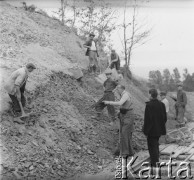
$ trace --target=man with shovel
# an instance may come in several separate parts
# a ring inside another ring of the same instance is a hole
[[[5,89],[8,93],[12,101],[13,105],[13,113],[16,114],[19,112],[23,113],[21,117],[24,117],[28,115],[25,113],[23,108],[25,105],[26,100],[24,94],[25,88],[29,73],[36,69],[35,65],[31,63],[28,63],[26,66],[19,69],[13,72],[6,83],[5,88]]]
[[[119,155],[125,158],[126,158],[129,156],[133,156],[134,154],[133,148],[132,145],[132,135],[134,128],[133,126],[135,117],[133,112],[131,96],[125,89],[125,86],[121,85],[119,85],[118,84],[117,89],[121,97],[119,101],[102,101],[107,105],[115,105],[120,106],[120,112],[118,118],[119,116],[120,122],[120,133],[119,131],[120,137],[120,144],[119,146],[114,153],[114,155]]]

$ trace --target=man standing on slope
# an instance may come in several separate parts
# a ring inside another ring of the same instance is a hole
[[[8,93],[12,101],[13,105],[13,110],[14,114],[15,114],[22,111],[21,110],[19,102],[21,102],[21,103],[24,108],[26,101],[24,94],[25,88],[29,73],[36,69],[35,65],[31,63],[28,63],[26,66],[19,69],[13,72],[6,82],[5,89]]]
[[[134,155],[134,151],[132,145],[132,135],[134,128],[134,121],[135,117],[133,112],[131,96],[125,89],[125,86],[121,85],[119,85],[118,84],[117,89],[121,97],[119,101],[116,102],[112,101],[104,101],[105,104],[110,105],[115,105],[120,106],[119,118],[120,120],[120,140],[119,149],[118,147],[114,155],[119,155],[119,154],[123,157],[127,158],[128,156],[132,156]]]
[[[94,40],[95,35],[93,34],[95,33],[90,33],[89,36],[89,40],[86,41],[83,46],[86,48],[87,48],[86,54],[84,55],[89,56],[89,72],[93,73],[97,73],[96,72],[98,65],[97,57],[98,57],[97,45],[95,44],[97,44],[96,40]]]
[[[156,167],[156,163],[160,162],[159,161],[159,139],[161,135],[166,135],[166,128],[165,126],[167,119],[166,111],[164,103],[163,103],[157,99],[158,94],[156,89],[150,89],[149,92],[150,97],[150,101],[146,103],[144,118],[143,133],[147,136],[147,140],[148,148],[150,156],[151,163],[151,167]]]
[[[120,60],[118,55],[114,49],[111,50],[110,61],[110,67],[111,69],[115,68],[117,71],[120,70]]]
[[[184,118],[185,110],[187,102],[187,98],[186,94],[183,90],[183,86],[182,82],[181,82],[177,83],[178,90],[177,93],[177,100],[175,104],[176,116],[176,120],[178,121],[179,125],[180,126],[184,126],[185,122],[184,123]]]
[[[113,125],[115,121],[115,110],[114,106],[110,105],[106,105],[103,101],[114,101],[115,99],[115,97],[113,91],[116,87],[118,84],[118,82],[113,80],[111,76],[112,74],[112,73],[111,69],[107,69],[105,72],[106,76],[107,76],[107,80],[105,81],[103,85],[104,87],[104,94],[102,98],[97,102],[95,106],[95,110],[97,111],[97,118],[99,118],[101,113],[103,109],[107,106],[107,108],[109,116],[111,119],[112,120],[111,125]]]

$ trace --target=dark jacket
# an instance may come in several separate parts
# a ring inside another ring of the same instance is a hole
[[[166,133],[166,129],[165,124],[167,120],[166,110],[165,107],[164,103],[161,102],[157,99],[153,99],[146,103],[144,118],[144,122],[143,131],[146,136],[158,136],[165,135]]]
[[[92,44],[92,40],[88,40],[84,43],[84,45],[92,47],[91,46]],[[87,56],[89,56],[89,52],[90,50],[88,47],[85,54]],[[98,52],[99,51],[96,51],[97,55],[97,57],[99,57]],[[95,42],[95,46],[97,47],[96,44],[98,42],[93,40]],[[97,49],[97,48],[96,48],[96,49]]]

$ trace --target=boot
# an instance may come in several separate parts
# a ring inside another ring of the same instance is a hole
[[[96,68],[97,70],[96,65],[92,65],[94,66],[91,68],[93,68],[93,72],[96,73]]]

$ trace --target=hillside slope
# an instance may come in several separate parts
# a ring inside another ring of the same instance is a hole
[[[50,17],[45,16],[38,13],[31,13],[22,9],[24,8],[16,8],[7,4],[4,2],[0,2],[0,15],[0,55],[1,65],[0,69],[1,75],[1,84],[3,84],[9,74],[14,70],[25,64],[29,61],[34,63],[38,68],[29,79],[30,83],[28,83],[27,88],[29,90],[33,90],[37,85],[41,84],[47,80],[47,75],[51,73],[51,71],[61,71],[65,73],[71,74],[71,68],[86,68],[88,61],[84,55],[84,51],[81,40],[73,33],[71,31],[68,27],[60,25],[59,21],[51,19]],[[1,93],[4,92],[2,85],[1,87]],[[33,60],[28,60],[28,58],[33,58]]]
[[[102,171],[113,162],[112,153],[118,141],[118,131],[109,125],[110,121],[105,110],[99,120],[90,118],[96,112],[90,107],[103,95],[103,89],[101,84],[96,81],[95,77],[90,75],[85,71],[88,61],[84,55],[85,51],[82,46],[82,42],[69,28],[60,25],[58,21],[38,13],[25,12],[22,8],[17,8],[0,1],[0,34],[1,86],[1,144],[0,148],[1,158],[1,173],[4,179],[28,178],[45,179],[65,179],[76,174],[89,173],[94,174]],[[25,124],[18,124],[13,122],[14,118],[8,106],[10,100],[3,88],[4,83],[12,71],[29,62],[28,58],[33,58],[33,63],[38,67],[30,76],[27,85],[27,106],[25,110],[33,112],[33,116],[27,118]],[[143,92],[131,82],[124,82],[132,95],[136,116],[135,131],[133,139],[135,151],[145,147],[145,140],[141,132],[142,118],[144,107],[144,102],[147,100]],[[76,80],[74,72],[78,72],[79,68],[83,70],[84,75],[82,84]]]

